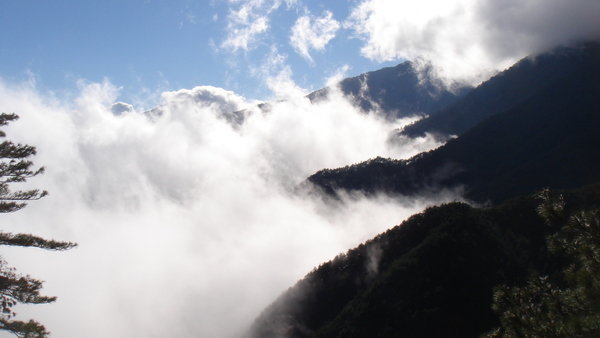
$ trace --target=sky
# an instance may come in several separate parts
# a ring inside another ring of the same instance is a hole
[[[325,3],[295,0],[165,1],[43,1],[11,0],[0,2],[0,111],[17,113],[21,119],[3,128],[9,140],[37,147],[34,163],[47,171],[12,189],[40,188],[51,194],[15,213],[0,215],[2,229],[79,243],[76,249],[60,253],[20,248],[2,248],[2,257],[20,272],[45,280],[44,293],[59,297],[55,304],[16,307],[17,319],[36,318],[57,337],[239,337],[264,307],[313,268],[385,230],[430,205],[462,199],[461,189],[425,193],[418,197],[350,195],[335,203],[325,203],[318,195],[299,192],[294,188],[317,170],[348,165],[376,157],[406,158],[442,145],[428,136],[390,144],[388,134],[418,117],[392,121],[361,111],[334,89],[328,99],[312,105],[303,94],[350,76],[419,57],[431,60],[441,78],[477,84],[521,58],[562,43],[599,38],[600,1],[594,0],[465,0],[443,1],[354,0]],[[279,99],[267,115],[254,108],[256,101]],[[227,119],[227,113],[247,108],[245,120],[237,124]]]
[[[63,1],[8,0],[0,3],[0,75],[5,81],[16,82],[33,77],[39,89],[65,95],[77,87],[78,81],[102,82],[105,78],[120,89],[119,100],[136,105],[159,102],[161,92],[206,85],[233,91],[249,100],[269,100],[277,96],[266,80],[284,73],[302,90],[311,91],[325,86],[329,78],[338,74],[353,76],[418,57],[434,60],[451,76],[477,83],[525,56],[574,39],[588,39],[598,35],[597,14],[599,2],[591,0],[507,1],[483,0],[425,1],[345,0],[329,2],[293,0],[229,0],[193,1],[189,0]]]
[[[350,65],[352,69],[347,73],[354,75],[398,63],[373,61],[359,55],[360,40],[351,37],[352,33],[342,27],[344,18],[349,15],[352,3],[341,1],[325,5],[320,2],[280,1],[249,1],[130,0],[124,1],[7,1],[0,3],[0,61],[0,76],[15,82],[32,75],[40,88],[58,92],[76,87],[78,79],[99,82],[106,78],[121,89],[122,100],[128,102],[145,102],[163,91],[206,85],[219,87],[236,92],[251,100],[265,100],[274,96],[263,80],[287,65],[294,71],[293,79],[303,88],[313,91],[324,86],[328,77]],[[284,64],[275,64],[278,58],[285,58]]]

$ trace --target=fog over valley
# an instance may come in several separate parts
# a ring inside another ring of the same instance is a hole
[[[428,205],[461,198],[452,191],[429,198],[375,197],[349,196],[342,202],[324,203],[321,197],[294,190],[306,177],[323,168],[343,166],[378,156],[406,158],[440,144],[423,138],[397,146],[387,140],[391,131],[415,119],[388,121],[376,114],[364,114],[336,92],[313,106],[303,95],[274,104],[267,114],[230,92],[208,86],[164,95],[159,113],[127,111],[117,115],[110,111],[119,91],[110,82],[81,84],[81,91],[69,102],[40,94],[30,82],[14,88],[1,84],[0,97],[6,110],[20,113],[21,119],[5,128],[9,139],[38,147],[34,162],[46,168],[46,173],[20,185],[48,190],[50,195],[19,212],[3,215],[4,231],[32,233],[45,237],[78,242],[79,248],[58,254],[31,249],[6,248],[3,256],[19,270],[45,280],[44,293],[59,296],[54,305],[18,306],[19,317],[35,318],[46,325],[56,337],[96,337],[239,336],[265,306],[313,267],[394,225]],[[242,126],[236,126],[221,116],[228,110],[250,109]],[[61,325],[67,317],[71,325]]]

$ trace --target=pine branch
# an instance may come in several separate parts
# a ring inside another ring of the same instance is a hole
[[[0,158],[24,158],[36,154],[36,148],[32,146],[19,144],[15,144],[10,141],[5,141],[0,144]]]
[[[0,201],[0,213],[8,213],[17,211],[23,208],[27,205],[26,203],[8,202]]]
[[[19,116],[14,113],[6,114],[8,113],[4,113],[0,114],[0,126],[4,126],[8,124],[9,122],[14,121],[19,119]]]
[[[68,250],[77,247],[77,243],[49,240],[36,236],[29,234],[17,234],[7,233],[0,231],[0,245],[14,246],[29,247],[35,247],[44,249],[48,250],[61,251]]]
[[[10,320],[16,314],[12,311],[12,307],[19,303],[37,304],[54,302],[56,297],[41,296],[39,292],[43,285],[42,281],[18,274],[14,268],[8,267],[5,261],[0,256],[0,330],[7,331],[21,338],[44,338],[50,336],[44,326],[33,320],[26,322]],[[24,201],[37,200],[47,195],[47,191],[41,191],[36,189],[12,192],[9,187],[9,183],[24,182],[28,179],[44,172],[44,167],[34,170],[30,169],[33,163],[25,158],[36,154],[36,148],[28,145],[16,144],[10,141],[0,142],[0,213],[14,212],[26,206]],[[49,240],[30,234],[13,234],[0,231],[0,245],[43,248],[47,250],[62,251],[77,247],[76,243]],[[9,114],[1,113],[0,118],[0,126],[4,126],[19,118],[15,113]],[[6,137],[6,133],[0,130],[0,138]]]
[[[0,319],[0,330],[7,331],[15,335],[20,338],[45,338],[49,336],[50,332],[48,332],[44,326],[33,320],[28,321],[30,322],[15,321],[11,321],[4,319]]]

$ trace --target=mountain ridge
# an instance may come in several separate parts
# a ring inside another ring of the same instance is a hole
[[[412,61],[406,61],[394,66],[364,73],[354,77],[346,78],[334,85],[339,88],[345,97],[350,98],[365,112],[380,110],[390,119],[394,119],[416,115],[427,116],[446,107],[465,95],[473,88],[468,85],[458,83],[446,84],[438,78],[431,63],[420,59]],[[327,97],[332,88],[326,87],[306,95],[313,102],[317,102]]]
[[[457,138],[434,150],[420,154],[408,160],[379,159],[337,169],[324,169],[309,177],[308,181],[334,196],[337,189],[370,193],[381,192],[395,194],[413,195],[431,188],[450,188],[460,185],[467,186],[467,198],[482,202],[487,200],[498,202],[514,196],[528,194],[549,185],[558,188],[573,188],[599,180],[600,164],[593,149],[600,149],[600,62],[570,73],[535,92],[519,104],[501,113],[494,114]],[[600,60],[600,47],[596,44],[591,51]],[[580,166],[584,174],[574,170],[573,166]],[[561,145],[559,139],[566,143]]]
[[[431,207],[393,228],[317,267],[279,297],[259,315],[250,329],[247,337],[478,337],[500,325],[499,314],[492,311],[493,289],[500,284],[524,285],[533,270],[546,276],[558,274],[563,261],[550,253],[544,240],[550,229],[536,211],[538,203],[532,194],[544,188],[573,189],[560,191],[569,210],[599,207],[600,197],[600,61],[600,44],[587,44],[590,58],[586,66],[564,71],[553,81],[530,92],[519,102],[485,119],[439,148],[405,160],[377,158],[342,168],[321,170],[306,180],[330,196],[337,196],[339,191],[415,195],[438,189],[464,186],[466,197],[479,202],[490,202],[484,209],[457,202]]]
[[[547,52],[526,57],[507,69],[484,82],[466,94],[462,99],[435,113],[404,128],[398,134],[413,137],[422,136],[427,132],[446,136],[460,135],[484,120],[496,114],[517,106],[528,97],[561,79],[565,75],[583,70],[589,67],[594,67],[598,62],[598,42],[588,42],[573,45],[556,47]]]

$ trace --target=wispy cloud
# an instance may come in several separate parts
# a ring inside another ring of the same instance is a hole
[[[252,45],[260,34],[265,32],[269,29],[268,18],[265,16],[255,17],[251,22],[242,22],[242,23],[233,21],[228,25],[229,33],[227,39],[220,46],[235,51],[239,49],[247,50],[252,49]]]
[[[321,17],[315,17],[309,14],[299,17],[292,28],[292,34],[289,41],[296,51],[306,59],[310,61],[313,60],[310,54],[310,49],[318,51],[324,50],[329,41],[334,38],[341,25],[338,21],[333,18],[333,13],[329,11],[325,11]]]
[[[190,12],[187,13],[183,14],[184,19],[180,22],[180,24],[179,28],[182,29],[186,24],[195,25],[197,22],[197,16]]]
[[[221,47],[232,51],[236,51],[240,49],[247,51],[253,49],[256,43],[260,42],[260,37],[269,30],[270,26],[269,19],[269,15],[283,4],[281,0],[236,0],[230,1],[232,5],[227,18],[228,22],[227,27],[227,38],[221,43]],[[289,0],[285,2],[289,7],[294,5],[296,1]]]
[[[275,96],[273,99],[278,100],[287,99],[295,97],[301,97],[307,94],[306,90],[296,85],[292,78],[293,73],[291,68],[287,62],[287,56],[280,53],[276,47],[272,45],[270,52],[258,67],[251,68],[251,71],[254,76],[261,79],[273,94]]]

